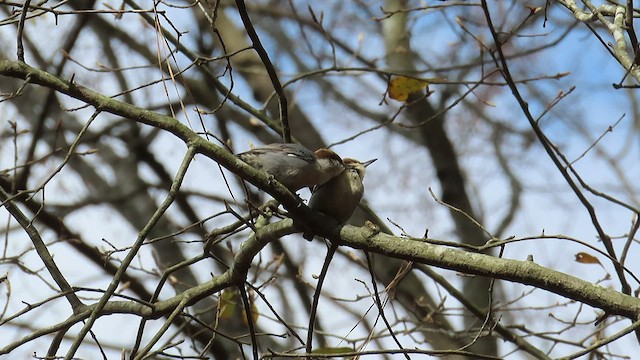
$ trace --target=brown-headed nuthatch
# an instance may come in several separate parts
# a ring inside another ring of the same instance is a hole
[[[298,144],[279,144],[275,143],[255,148],[237,155],[240,159],[255,168],[266,172],[294,193],[304,187],[310,187],[323,184],[339,174],[344,170],[343,160],[335,152],[324,148],[319,149],[314,152]]]
[[[351,217],[359,204],[364,192],[364,186],[363,182],[365,174],[365,168],[378,159],[361,162],[354,159],[345,158],[343,163],[345,170],[339,175],[330,180],[323,185],[317,187],[314,192],[309,202],[309,207],[330,217],[344,225]],[[312,234],[305,233],[303,236],[309,241],[313,238]]]

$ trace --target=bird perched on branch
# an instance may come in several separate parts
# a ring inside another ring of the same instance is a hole
[[[309,202],[309,207],[330,217],[344,225],[351,217],[359,204],[364,192],[364,186],[363,182],[365,174],[365,168],[378,159],[361,162],[355,159],[345,158],[343,162],[345,170],[339,175],[319,186],[315,189]],[[313,234],[306,233],[302,236],[309,241],[313,238]]]
[[[324,148],[319,149],[314,152],[298,144],[270,144],[255,148],[237,155],[240,159],[255,168],[266,172],[294,193],[301,188],[322,185],[345,170],[342,159],[335,152]]]

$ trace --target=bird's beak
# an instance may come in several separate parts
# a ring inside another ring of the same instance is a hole
[[[378,159],[373,159],[360,163],[365,167],[367,167],[368,166],[377,160]]]

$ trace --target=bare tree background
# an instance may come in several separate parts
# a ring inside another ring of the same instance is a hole
[[[2,233],[0,271],[0,352],[18,358],[310,358],[350,357],[417,358],[425,355],[480,359],[576,358],[629,359],[639,352],[640,326],[638,243],[639,110],[637,92],[640,76],[634,2],[550,1],[234,1],[158,2],[110,1],[16,2],[0,0],[0,191]],[[329,146],[344,157],[381,159],[367,171],[365,199],[349,226],[343,227],[301,205],[298,197],[232,155],[260,143],[296,141],[312,149]],[[321,236],[308,243],[299,234],[304,228]]]

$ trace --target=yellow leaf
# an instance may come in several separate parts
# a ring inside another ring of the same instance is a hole
[[[234,291],[226,289],[222,293],[220,297],[218,305],[219,307],[219,318],[225,320],[232,319],[237,307],[236,298],[236,294]]]
[[[407,101],[410,95],[421,90],[425,88],[429,83],[429,81],[412,78],[401,76],[394,78],[390,80],[388,93],[391,98],[403,102]]]

